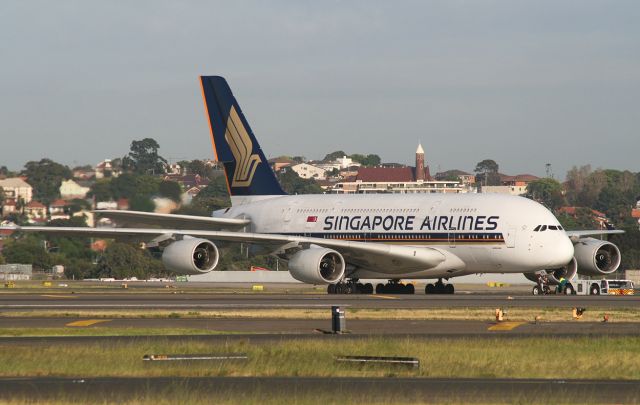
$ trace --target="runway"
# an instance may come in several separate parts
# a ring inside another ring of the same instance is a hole
[[[132,290],[126,290],[110,292],[75,292],[71,291],[38,293],[25,292],[0,294],[0,311],[7,311],[45,309],[147,309],[184,310],[306,308],[327,308],[336,305],[352,308],[391,309],[403,309],[483,307],[489,308],[506,307],[519,307],[570,308],[578,306],[590,308],[640,308],[640,295],[632,296],[538,296],[504,293],[485,294],[481,293],[445,295],[341,295],[290,293],[281,292],[267,293],[250,293],[245,290],[234,293],[201,293],[173,291],[163,292],[148,292]]]
[[[547,401],[567,403],[636,403],[640,393],[640,383],[636,380],[607,380],[519,379],[382,378],[246,377],[207,377],[173,378],[169,377],[139,378],[124,377],[86,378],[80,376],[72,378],[0,378],[0,400],[14,400],[19,397],[31,400],[50,400],[61,393],[66,399],[83,400],[99,399],[103,401],[115,402],[130,398],[139,398],[150,393],[169,395],[182,392],[184,396],[197,394],[205,395],[211,404],[218,399],[233,398],[239,399],[256,396],[270,399],[280,395],[289,401],[303,398],[326,397],[335,400],[346,394],[353,400],[370,398],[379,401],[381,397],[391,399],[395,402],[434,403],[445,401],[464,402],[507,402],[528,400],[534,403]]]

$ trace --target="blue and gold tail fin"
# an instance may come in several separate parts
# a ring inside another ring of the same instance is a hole
[[[205,107],[210,126],[212,142],[215,156],[218,161],[223,163],[230,196],[264,196],[285,195],[266,159],[226,80],[222,77],[216,76],[201,76],[201,84]]]

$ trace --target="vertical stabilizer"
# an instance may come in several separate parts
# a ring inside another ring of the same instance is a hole
[[[225,79],[218,76],[201,76],[201,83],[206,112],[210,123],[211,137],[215,156],[218,161],[223,163],[229,192],[233,202],[234,197],[267,196],[286,195],[282,189],[269,165],[253,133]],[[237,200],[246,200],[246,198],[234,199]]]

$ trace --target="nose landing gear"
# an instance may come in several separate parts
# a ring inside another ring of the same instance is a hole
[[[441,278],[434,284],[428,284],[425,288],[425,294],[454,294],[454,288],[453,284],[444,284]]]

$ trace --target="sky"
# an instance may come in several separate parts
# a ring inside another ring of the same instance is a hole
[[[456,168],[470,172],[483,158],[498,161],[502,173],[544,175],[547,162],[560,180],[573,165],[640,171],[640,1],[517,1],[173,1],[3,1],[0,5],[0,164],[16,170],[26,162],[46,157],[71,166],[97,163],[106,158],[120,157],[128,153],[131,141],[151,137],[160,143],[160,154],[171,161],[213,157],[198,80],[199,75],[220,75],[226,77],[267,157],[299,155],[318,160],[334,150],[380,155],[383,161],[412,164],[418,141],[423,145],[432,172]]]

